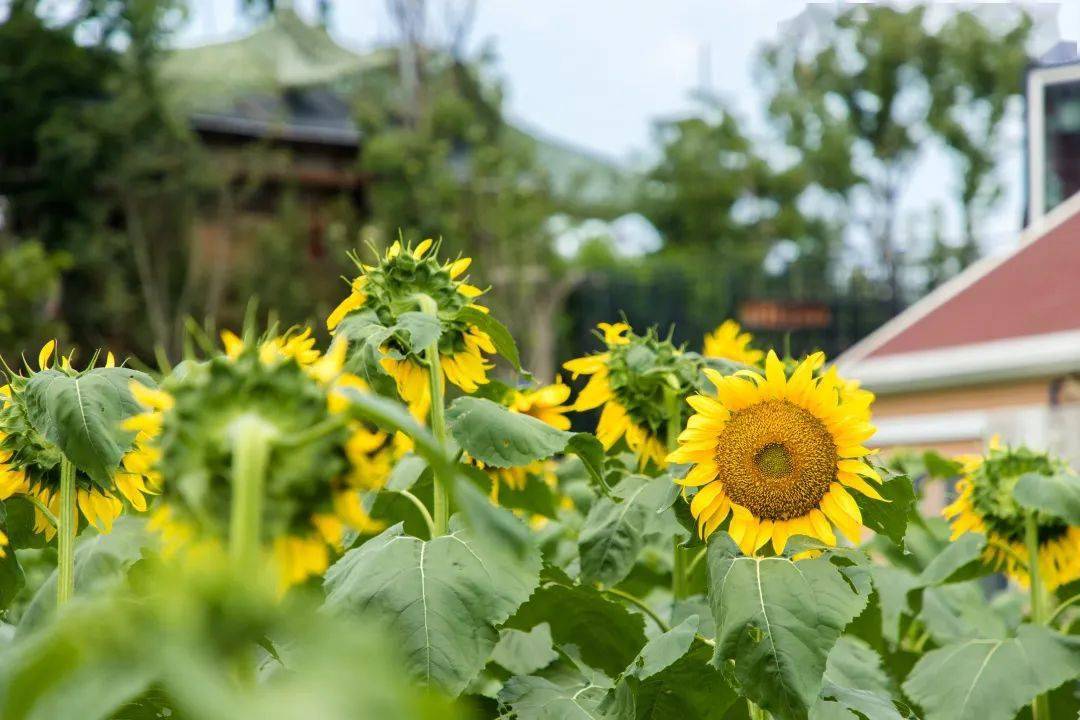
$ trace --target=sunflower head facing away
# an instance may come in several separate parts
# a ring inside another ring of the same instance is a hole
[[[358,264],[361,274],[353,280],[350,293],[327,318],[327,327],[332,333],[343,334],[351,340],[367,336],[373,323],[387,329],[398,327],[404,313],[419,311],[418,296],[426,296],[435,302],[442,331],[438,341],[440,359],[446,379],[470,394],[487,382],[487,372],[491,367],[484,355],[496,353],[491,337],[466,318],[470,311],[487,313],[487,309],[473,302],[483,291],[461,280],[472,260],[468,257],[442,263],[437,259],[438,245],[428,238],[412,249],[395,242],[374,266]],[[394,379],[400,396],[419,415],[426,413],[430,400],[427,364],[423,356],[424,348],[412,346],[399,332],[387,334],[380,348],[382,356],[380,364]]]
[[[685,353],[668,339],[661,339],[652,328],[643,335],[636,335],[626,323],[600,323],[599,334],[606,348],[604,352],[569,361],[563,366],[576,378],[580,375],[590,375],[589,381],[579,394],[573,407],[574,411],[587,411],[603,406],[596,434],[607,450],[621,440],[637,455],[642,466],[651,461],[657,467],[665,467],[666,445],[664,439],[669,418],[675,413],[681,413],[683,401],[696,389],[703,363],[697,354]]]
[[[679,439],[680,447],[668,456],[668,461],[694,464],[680,484],[698,488],[690,503],[701,537],[709,537],[730,514],[729,533],[745,554],[753,554],[771,541],[774,552],[781,553],[792,535],[804,535],[835,545],[834,525],[853,543],[860,539],[862,516],[850,489],[880,500],[874,485],[882,481],[878,472],[865,461],[870,452],[863,444],[874,432],[864,394],[853,399],[834,372],[815,376],[824,359],[819,353],[808,357],[790,371],[773,352],[767,354],[764,373],[746,371],[726,376],[712,369],[704,370],[717,391],[688,398],[695,411]]]
[[[265,546],[272,552],[283,587],[296,583],[327,568],[330,551],[340,545],[346,528],[367,533],[379,528],[362,507],[359,491],[382,486],[389,472],[392,443],[385,433],[342,415],[349,407],[348,391],[365,391],[363,380],[342,371],[346,344],[338,341],[325,356],[313,348],[306,332],[249,343],[225,333],[226,354],[176,372],[161,390],[138,390],[137,397],[147,411],[126,421],[129,428],[144,434],[154,461],[151,468],[165,478],[162,502],[155,510],[153,525],[163,534],[167,551],[227,536],[231,510],[233,449],[238,428],[255,420],[267,429],[271,447],[264,485],[261,525]]]
[[[749,347],[753,339],[749,332],[744,332],[736,321],[728,319],[711,332],[705,335],[702,354],[705,357],[722,359],[753,366],[757,366],[765,355],[762,351]]]
[[[71,366],[71,357],[54,357],[57,343],[50,341],[40,350],[37,371],[31,371],[28,376],[12,375],[9,384],[0,388],[0,501],[18,495],[32,498],[50,510],[54,517],[59,514],[60,470],[62,451],[34,421],[42,415],[31,408],[36,389],[59,380],[75,379],[84,387],[111,383],[144,388],[153,381],[141,373],[117,366],[112,354],[108,352],[103,367],[94,367],[95,362],[80,372]],[[120,447],[119,461],[106,477],[88,474],[76,465],[76,503],[80,517],[101,532],[110,532],[114,522],[123,510],[125,498],[137,511],[146,510],[147,496],[156,493],[159,478],[144,466],[140,435],[117,429],[106,441]],[[34,530],[51,540],[57,529],[43,512],[35,506]]]
[[[1022,447],[1000,447],[995,441],[985,458],[978,456],[960,456],[963,476],[956,484],[957,499],[944,509],[943,513],[952,525],[952,541],[967,532],[984,533],[987,539],[983,558],[994,568],[1005,573],[1024,586],[1029,582],[1027,563],[1028,553],[1026,542],[1026,511],[1014,499],[1013,490],[1020,476],[1030,473],[1052,475],[1067,471],[1064,463],[1045,454]],[[1053,517],[1037,512],[1040,574],[1047,587],[1052,590],[1064,584],[1080,578],[1080,529]]]

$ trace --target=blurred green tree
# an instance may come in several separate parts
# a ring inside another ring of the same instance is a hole
[[[554,375],[557,319],[565,297],[579,276],[569,272],[554,250],[547,220],[562,206],[553,195],[549,176],[537,161],[535,141],[507,123],[502,112],[503,92],[493,77],[491,52],[481,52],[477,58],[465,58],[463,48],[472,18],[468,5],[456,6],[447,39],[437,41],[424,33],[423,3],[389,2],[398,36],[390,53],[393,60],[367,72],[357,95],[357,123],[365,140],[360,159],[361,170],[371,178],[369,239],[381,246],[401,235],[413,241],[426,237],[444,238],[444,253],[464,253],[475,257],[471,272],[481,286],[488,284],[498,289],[491,296],[499,316],[510,319],[511,329],[522,341],[525,364],[538,376],[549,379]]]
[[[872,239],[895,311],[904,305],[903,268],[917,259],[905,258],[897,227],[900,197],[909,184],[925,142],[937,136],[953,153],[958,161],[961,179],[958,195],[963,221],[962,265],[977,256],[978,219],[1000,198],[1000,180],[996,174],[998,139],[1011,99],[1020,92],[1031,20],[1022,14],[1014,27],[1003,30],[985,25],[974,12],[958,11],[936,31],[927,28],[925,5],[902,8],[860,4],[840,12],[832,23],[817,28],[818,44],[810,48],[798,38],[782,36],[762,53],[762,76],[771,91],[767,111],[815,185],[843,200],[848,216]],[[942,257],[940,253],[929,254],[931,263]]]
[[[198,149],[183,120],[171,113],[157,70],[164,38],[182,17],[181,4],[173,0],[92,1],[78,4],[59,22],[43,3],[24,0],[13,4],[7,21],[0,26],[0,107],[5,108],[4,131],[0,140],[0,191],[10,204],[10,232],[20,237],[40,237],[47,249],[68,252],[73,264],[65,276],[61,300],[63,317],[77,332],[75,339],[88,346],[110,341],[120,349],[147,353],[153,346],[175,354],[193,295],[191,224],[199,188],[212,178],[199,163]]]

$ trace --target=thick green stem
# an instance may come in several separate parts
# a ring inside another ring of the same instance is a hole
[[[274,431],[265,421],[255,416],[245,416],[238,419],[233,427],[232,494],[229,540],[230,557],[237,571],[247,574],[254,573],[261,565],[261,525],[263,510],[265,476],[271,452]]]
[[[60,470],[59,515],[57,519],[58,566],[57,587],[57,607],[61,606],[71,599],[74,592],[74,548],[78,522],[75,481],[76,469],[66,456],[62,456]]]
[[[1033,511],[1026,517],[1025,537],[1028,554],[1028,573],[1030,593],[1031,615],[1031,621],[1037,625],[1043,625],[1047,623],[1045,600],[1045,588],[1041,578],[1039,562],[1039,545],[1037,520]],[[1048,700],[1045,695],[1039,694],[1032,702],[1031,711],[1033,720],[1046,720],[1050,719]]]
[[[429,391],[431,404],[430,419],[432,434],[439,445],[445,452],[447,432],[446,428],[443,390],[444,386],[443,373],[437,340],[426,348],[425,357],[428,364]],[[452,479],[436,472],[433,490],[433,506],[434,536],[444,535],[448,532],[449,518],[449,491],[448,484]],[[437,318],[437,305],[433,299],[425,295],[418,295],[417,301],[422,312]]]

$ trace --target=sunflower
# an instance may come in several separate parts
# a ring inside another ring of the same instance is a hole
[[[722,359],[753,366],[758,365],[764,356],[763,352],[749,346],[753,339],[751,334],[743,331],[739,324],[729,318],[711,332],[705,335],[702,354],[706,357]]]
[[[683,400],[694,391],[703,363],[697,354],[684,353],[668,339],[660,339],[653,329],[642,335],[635,335],[627,323],[599,323],[599,336],[606,347],[605,352],[568,361],[564,365],[574,379],[583,374],[591,377],[579,394],[573,407],[574,411],[587,411],[603,406],[596,433],[605,449],[612,449],[621,439],[638,458],[643,467],[651,462],[658,468],[664,467],[667,450],[664,437],[671,412],[669,397],[673,392],[679,409]]]
[[[46,508],[54,519],[60,512],[59,477],[62,451],[37,432],[31,422],[23,393],[30,378],[14,375],[10,384],[0,388],[0,500],[22,495],[35,503],[34,530],[49,540],[56,534],[56,527],[42,508]],[[80,517],[100,532],[108,533],[123,510],[123,497],[139,512],[147,509],[146,496],[156,493],[157,476],[147,470],[141,461],[143,450],[139,436],[132,439],[112,477],[111,485],[103,486],[80,471],[76,476],[76,504]],[[38,354],[38,372],[61,373],[68,376],[78,376],[94,370],[93,365],[80,373],[71,366],[71,356],[54,359],[57,344],[50,339]],[[104,368],[111,369],[117,367],[112,353],[107,353]],[[131,380],[132,385],[143,389],[147,380]]]
[[[488,382],[487,372],[492,366],[484,357],[497,351],[489,335],[463,316],[468,311],[487,313],[488,309],[472,301],[484,291],[459,279],[471,265],[471,258],[466,258],[440,263],[436,257],[438,248],[431,239],[425,239],[414,248],[404,247],[396,241],[374,267],[357,262],[362,274],[352,281],[350,294],[329,314],[326,323],[331,333],[343,334],[352,340],[349,317],[356,317],[357,337],[366,337],[364,328],[374,325],[395,329],[405,312],[415,312],[418,308],[417,297],[426,296],[435,302],[441,329],[438,342],[440,360],[445,378],[467,393],[472,393]],[[394,379],[399,394],[417,417],[424,418],[430,407],[429,370],[421,348],[415,348],[398,333],[388,334],[381,348],[380,366]]]
[[[220,539],[227,534],[231,501],[232,426],[237,418],[256,416],[270,428],[273,439],[264,490],[265,498],[262,523],[264,545],[276,568],[282,590],[325,570],[349,531],[369,533],[382,529],[382,524],[370,518],[361,502],[360,491],[382,487],[389,475],[394,451],[393,440],[376,428],[347,417],[351,392],[367,392],[365,381],[343,370],[347,344],[337,341],[324,356],[315,347],[308,330],[252,343],[227,332],[222,335],[226,353],[170,378],[160,390],[132,389],[147,412],[130,418],[124,425],[139,434],[141,449],[150,471],[165,477],[162,502],[156,507],[149,525],[161,535],[166,553],[197,554],[212,546],[220,552]]]
[[[875,499],[882,499],[871,483],[881,483],[880,474],[865,461],[870,451],[861,444],[873,435],[869,404],[846,396],[835,373],[814,377],[824,358],[819,353],[804,359],[788,376],[783,362],[771,350],[766,358],[764,373],[745,370],[728,377],[708,368],[705,373],[717,389],[715,395],[695,395],[688,400],[696,412],[679,438],[680,447],[668,456],[668,461],[695,464],[680,484],[698,488],[690,503],[701,537],[705,539],[731,514],[728,532],[745,554],[753,554],[771,540],[774,552],[781,553],[792,535],[812,536],[829,545],[836,545],[833,524],[852,542],[860,540],[862,517],[849,488]]]
[[[983,555],[984,560],[998,571],[1002,571],[1026,588],[1029,583],[1025,511],[1013,498],[1012,490],[1020,476],[1028,473],[1053,474],[1066,471],[1064,463],[1043,453],[1038,453],[1028,449],[1002,447],[994,440],[986,457],[971,455],[959,456],[962,476],[956,485],[957,499],[943,510],[943,514],[950,522],[952,530],[950,540],[955,540],[968,532],[983,533],[987,540]],[[1047,588],[1051,590],[1080,578],[1080,528],[1071,526],[1055,518],[1038,513],[1038,558],[1040,575]]]

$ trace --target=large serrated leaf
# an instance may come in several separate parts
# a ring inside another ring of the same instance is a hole
[[[492,653],[491,660],[515,675],[529,675],[545,667],[558,658],[558,654],[554,650],[550,627],[547,623],[541,623],[528,632],[515,629],[502,629],[499,640]]]
[[[671,629],[650,640],[624,673],[624,677],[631,675],[643,680],[654,676],[674,663],[688,652],[695,638],[699,624],[698,616],[692,615]]]
[[[650,534],[657,532],[661,517],[657,512],[662,506],[667,490],[674,484],[665,476],[650,478],[639,476],[629,476],[621,481],[612,491],[612,497],[602,497],[592,504],[578,540],[582,582],[597,583],[611,587],[622,581],[632,569]]]
[[[475,326],[487,334],[491,339],[498,353],[512,364],[515,370],[521,371],[520,357],[516,344],[511,334],[504,325],[487,313],[472,307],[466,306],[459,311],[457,319]]]
[[[913,511],[916,500],[913,485],[906,475],[897,475],[887,479],[877,488],[884,501],[876,500],[859,493],[854,494],[861,511],[863,524],[872,530],[889,538],[898,546],[902,546],[906,532],[909,514]]]
[[[583,683],[563,685],[555,683],[545,678],[534,676],[519,676],[509,679],[499,694],[499,701],[512,709],[517,720],[599,720],[608,716],[599,709],[609,690]]]
[[[630,694],[630,702],[623,700],[617,720],[719,720],[727,716],[729,709],[739,698],[717,669],[710,664],[712,650],[703,643],[694,643],[689,651],[661,670],[643,679],[629,675],[622,680],[618,689]]]
[[[1022,596],[1018,593],[999,593],[992,602],[987,600],[983,589],[977,580],[928,588],[923,592],[922,605],[919,617],[935,642],[941,645],[972,639],[995,639],[1009,637],[1020,623]]]
[[[157,550],[160,542],[158,534],[147,531],[144,517],[124,516],[117,519],[110,533],[105,534],[83,533],[76,543],[74,561],[75,588],[77,597],[92,597],[103,594],[120,584],[125,578],[129,570],[143,555],[144,549]],[[20,636],[27,634],[40,626],[55,611],[57,574],[55,569],[39,587],[22,615],[17,631]]]
[[[837,709],[856,712],[870,720],[902,720],[905,716],[898,711],[892,699],[892,688],[888,677],[881,667],[881,660],[877,653],[863,641],[849,637],[841,637],[828,655],[821,698],[809,714],[812,720],[831,717]]]
[[[539,553],[515,562],[507,553],[493,552],[463,530],[425,542],[403,534],[398,524],[356,549],[349,551],[327,571],[325,582],[327,608],[335,612],[362,615],[370,613],[381,615],[389,629],[395,632],[410,671],[418,678],[456,695],[461,692],[485,665],[499,637],[494,627],[502,623],[528,598],[537,584],[540,567]]]
[[[602,471],[603,451],[599,441],[591,434],[562,431],[530,416],[509,411],[505,407],[486,399],[474,397],[460,397],[447,408],[446,416],[449,429],[456,442],[472,457],[494,467],[518,467],[549,458],[558,453],[566,452],[578,454],[593,480],[603,485]]]
[[[1038,695],[1047,692],[1080,675],[1080,640],[1040,626],[1022,625],[1013,639],[974,639],[933,650],[919,660],[903,685],[905,692],[925,710],[925,720],[1009,720]]]
[[[449,429],[456,441],[474,458],[494,467],[513,467],[526,465],[538,460],[546,459],[564,450],[572,434],[555,428],[542,421],[524,414],[514,413],[491,401],[479,398],[463,397],[454,401],[446,413]]]
[[[735,677],[743,694],[781,720],[804,720],[821,692],[827,658],[843,629],[862,611],[871,592],[864,576],[857,582],[833,561],[831,553],[796,563],[786,557],[744,557],[726,535],[714,535],[708,550],[710,601],[717,628],[715,662],[718,666],[733,660]]]
[[[75,377],[52,369],[35,373],[28,381],[24,390],[28,417],[35,430],[60,449],[71,462],[100,486],[107,488],[124,452],[128,449],[133,434],[121,428],[121,422],[127,417],[142,412],[142,408],[130,392],[129,385],[133,379],[152,388],[153,382],[146,374],[127,368],[95,368]]]
[[[546,582],[539,588],[507,623],[507,627],[529,629],[544,621],[550,626],[553,639],[557,645],[574,645],[578,647],[582,661],[614,677],[623,671],[637,655],[645,643],[644,621],[641,615],[629,611],[620,603],[612,601],[593,588],[557,582]]]
[[[425,313],[416,311],[408,311],[397,316],[397,323],[390,329],[396,333],[414,354],[422,354],[430,345],[437,342],[442,332],[441,324],[437,318]]]
[[[1018,479],[1013,491],[1014,497],[1019,504],[1057,518],[1071,525],[1080,525],[1080,477],[1070,473],[1064,473],[1048,476],[1037,473],[1027,473]]]
[[[966,533],[953,542],[949,543],[939,554],[930,561],[919,576],[919,585],[930,586],[973,579],[990,571],[980,560],[986,543],[985,535],[975,533]]]

